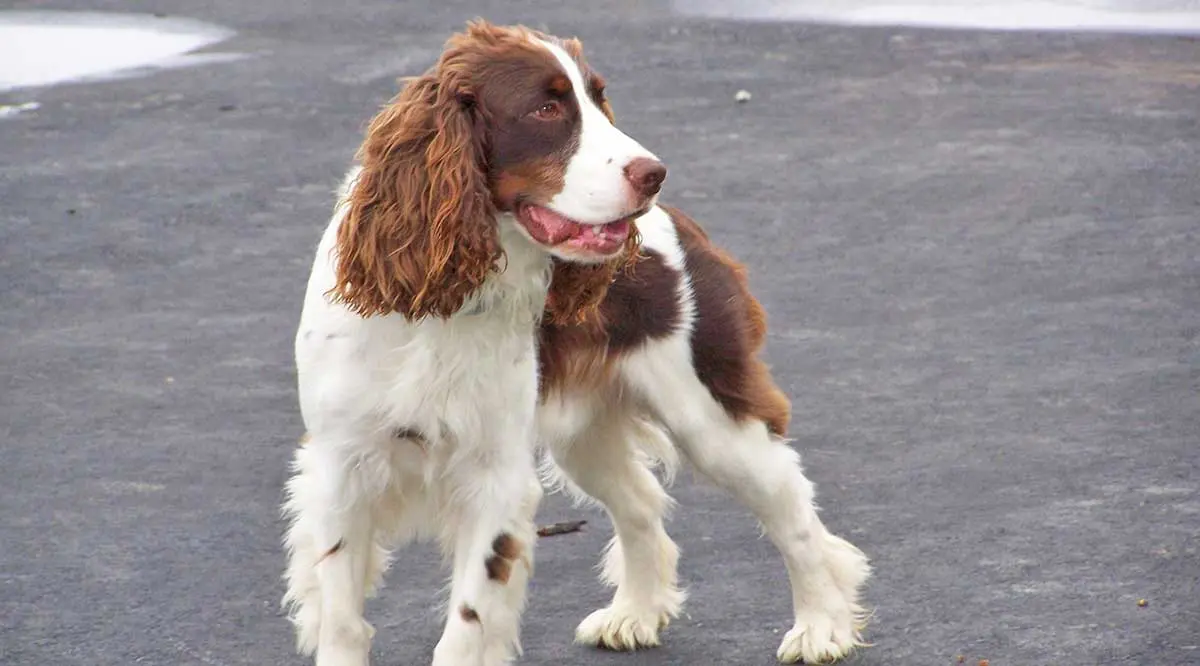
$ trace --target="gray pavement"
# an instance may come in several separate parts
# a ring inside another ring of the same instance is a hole
[[[679,17],[663,2],[281,2],[151,0],[136,7],[233,27],[236,37],[210,50],[249,54],[246,59],[109,82],[0,93],[0,104],[41,103],[0,126],[0,664],[57,666],[302,664],[277,603],[282,594],[279,501],[291,449],[300,432],[290,343],[313,250],[364,122],[395,89],[394,78],[424,69],[446,36],[475,14],[578,34],[608,80],[620,125],[664,158],[672,170],[663,199],[686,209],[751,268],[753,285],[771,313],[770,359],[795,403],[794,435],[819,490],[826,521],[873,557],[871,642],[850,664],[1035,664],[1200,665],[1200,43],[1188,38],[965,33],[727,22]],[[587,532],[542,540],[525,632],[525,665],[767,664],[790,621],[784,569],[745,511],[685,474],[672,492],[681,504],[669,528],[683,549],[682,574],[692,599],[658,650],[619,656],[570,645],[574,624],[608,598],[592,567],[612,529],[601,513],[549,498],[541,519],[588,518]],[[430,547],[404,550],[368,613],[376,627],[375,664],[426,664],[438,634],[441,575]],[[16,0],[15,9],[128,9],[115,0]],[[732,101],[739,88],[754,93],[746,105]]]

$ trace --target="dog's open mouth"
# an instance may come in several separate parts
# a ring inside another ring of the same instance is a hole
[[[633,215],[603,224],[585,224],[573,220],[544,207],[530,204],[521,204],[516,211],[516,217],[534,240],[546,246],[561,246],[594,254],[607,255],[616,253],[625,243],[631,232]]]

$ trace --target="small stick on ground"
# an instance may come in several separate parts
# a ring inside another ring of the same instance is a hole
[[[549,525],[541,526],[536,530],[539,537],[546,537],[578,532],[582,530],[583,526],[587,524],[587,520],[581,520],[577,521],[571,521],[555,523]]]

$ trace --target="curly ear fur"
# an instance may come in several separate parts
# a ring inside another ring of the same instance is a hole
[[[329,294],[362,316],[399,312],[412,321],[428,316],[447,317],[457,311],[503,259],[484,162],[486,110],[476,104],[466,77],[501,50],[526,43],[531,32],[523,28],[504,30],[478,19],[448,41],[446,51],[430,73],[408,81],[407,87],[371,121],[358,155],[363,168],[347,198],[348,211],[337,238],[337,283]],[[635,225],[621,258],[595,266],[555,260],[552,282],[545,309],[546,318],[558,324],[579,322],[596,312],[618,270],[631,270],[640,241]],[[612,120],[612,111],[606,100],[601,110]],[[582,49],[577,40],[570,41],[572,51]]]
[[[363,169],[348,194],[346,215],[337,237],[337,281],[330,294],[362,317],[397,312],[414,321],[427,316],[448,317],[461,308],[468,297],[480,287],[502,257],[484,163],[482,112],[464,82],[463,67],[453,67],[444,56],[437,66],[411,83],[371,121],[358,154]]]

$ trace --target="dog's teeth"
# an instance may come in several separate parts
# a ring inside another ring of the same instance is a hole
[[[594,232],[598,234],[602,231],[604,225],[600,224],[593,224],[591,225],[590,225]]]

